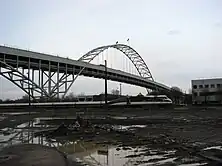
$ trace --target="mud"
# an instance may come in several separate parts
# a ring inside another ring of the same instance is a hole
[[[170,158],[177,158],[173,163],[180,163],[185,164],[198,162],[199,164],[204,162],[211,164],[222,163],[220,159],[221,157],[221,150],[204,150],[205,148],[215,146],[222,146],[222,133],[221,135],[222,121],[222,110],[218,109],[208,108],[209,109],[183,110],[160,110],[156,112],[152,111],[146,111],[142,110],[139,114],[132,110],[124,115],[126,118],[128,114],[134,115],[129,118],[123,119],[113,119],[108,118],[98,119],[92,119],[92,124],[114,126],[117,124],[122,126],[132,124],[145,125],[145,127],[133,127],[120,131],[101,130],[91,134],[89,137],[85,134],[81,135],[80,138],[71,137],[65,138],[71,140],[76,139],[80,139],[98,144],[118,146],[121,150],[128,150],[137,147],[143,147],[147,149],[134,156],[125,156],[129,158],[154,155],[150,153],[150,148],[157,150],[156,155],[165,155],[164,151],[174,151],[176,153],[165,156],[161,159],[141,160],[142,163],[151,163]],[[44,120],[43,123],[56,124],[60,122],[57,120]],[[70,119],[65,122],[67,123],[75,119]]]
[[[135,159],[134,165],[158,163],[160,164],[164,161],[165,166],[167,162],[170,165],[190,164],[199,163],[206,163],[209,165],[213,165],[222,163],[221,159],[222,155],[222,148],[217,148],[222,146],[222,135],[221,131],[222,127],[222,109],[219,107],[212,107],[210,108],[181,108],[152,110],[148,108],[132,108],[109,110],[108,112],[99,110],[86,110],[89,112],[84,112],[83,118],[91,120],[90,121],[95,130],[83,130],[77,133],[53,137],[57,142],[73,141],[80,140],[85,143],[90,143],[94,146],[88,145],[89,149],[106,145],[115,147],[115,152],[124,151],[133,151],[134,154],[125,155],[124,158]],[[58,125],[63,121],[65,124],[74,123],[76,111],[74,114],[71,110],[65,110],[66,113],[63,112],[57,114],[58,109],[56,112],[51,111],[53,117],[60,117],[56,119],[51,118],[40,119],[40,123],[36,126],[45,125]],[[44,117],[50,117],[49,111]],[[66,117],[60,116],[58,115],[66,114]],[[156,158],[151,158],[151,156],[160,156]],[[79,150],[75,149],[76,151],[81,152],[80,147]],[[72,151],[70,149],[70,153],[77,153]],[[94,127],[96,126],[101,126],[98,128]]]

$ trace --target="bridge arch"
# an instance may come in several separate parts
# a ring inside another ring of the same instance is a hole
[[[113,44],[115,45],[110,45],[98,47],[90,51],[81,57],[78,61],[82,61],[90,63],[95,57],[100,56],[98,55],[109,48],[114,48],[120,51],[125,55],[128,57],[128,58],[133,64],[137,70],[140,76],[147,79],[154,81],[153,77],[148,67],[143,59],[139,54],[137,51],[136,51],[131,47],[127,45],[123,44]]]

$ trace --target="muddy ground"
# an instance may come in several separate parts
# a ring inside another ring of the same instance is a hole
[[[190,163],[194,162],[205,163],[209,165],[216,165],[222,163],[222,153],[221,149],[222,143],[222,108],[218,107],[204,108],[190,108],[182,107],[184,108],[164,109],[136,108],[128,108],[122,109],[115,108],[115,110],[110,109],[106,110],[102,109],[82,109],[76,110],[72,109],[56,110],[57,111],[49,110],[44,113],[41,113],[41,117],[61,117],[64,119],[50,120],[45,119],[39,122],[42,124],[58,125],[63,121],[67,124],[74,121],[75,119],[76,112],[84,112],[83,117],[90,119],[91,118],[92,125],[102,125],[109,124],[109,126],[118,124],[123,126],[130,125],[145,125],[145,127],[132,127],[123,132],[119,132],[107,130],[101,130],[90,134],[83,133],[78,136],[61,137],[55,138],[60,140],[69,139],[71,140],[76,139],[81,139],[85,141],[103,145],[107,144],[116,146],[122,148],[145,147],[145,149],[135,156],[128,156],[132,158],[141,155],[145,156],[150,154],[150,148],[157,150],[157,154],[163,153],[166,151],[175,151],[166,157],[176,157],[175,162],[168,163],[168,165],[174,165]],[[114,116],[124,116],[124,119],[112,119]],[[209,149],[204,148],[217,146],[217,148]],[[141,160],[140,162],[147,163],[152,161],[147,161]]]
[[[164,151],[175,151],[175,153],[167,157],[176,157],[177,164],[174,162],[169,165],[176,165],[180,163],[204,162],[213,165],[222,163],[222,151],[220,149],[204,149],[208,147],[222,146],[222,109],[218,107],[216,108],[201,108],[189,109],[185,108],[152,110],[143,108],[125,109],[121,109],[118,113],[114,113],[118,110],[109,110],[109,112],[99,116],[94,116],[99,112],[95,112],[91,120],[92,124],[102,125],[106,124],[115,126],[118,125],[126,126],[131,125],[145,125],[145,127],[132,127],[123,132],[102,131],[102,130],[92,134],[83,134],[79,136],[69,137],[67,138],[71,140],[76,139],[81,139],[99,144],[106,144],[118,146],[122,148],[142,147],[146,147],[148,151],[144,150],[138,155],[150,155],[149,148],[158,149],[158,153],[164,153]],[[42,120],[41,123],[44,123],[56,125],[60,124],[62,121],[68,124],[76,120],[73,118],[63,118],[65,119],[47,120]],[[123,119],[115,118],[114,115],[125,117]],[[89,113],[84,116],[89,119]],[[132,158],[136,156],[128,156]],[[185,158],[188,160],[183,162]],[[136,157],[138,157],[137,153]]]

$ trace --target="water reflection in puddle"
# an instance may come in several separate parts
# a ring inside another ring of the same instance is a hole
[[[22,142],[29,143],[29,141],[32,143],[39,143],[39,138],[35,138],[34,139],[33,134],[35,130],[28,127],[33,127],[39,121],[35,120],[32,122],[27,122],[16,126],[12,128],[4,128],[0,130],[0,147],[2,147],[13,144],[22,143]],[[27,140],[27,136],[28,138],[29,140]],[[46,143],[46,142],[47,141],[43,142]]]
[[[129,126],[123,125],[114,125],[113,127],[114,129],[125,130],[137,128],[144,128],[147,126],[145,125],[127,125]]]
[[[155,164],[159,164],[159,165],[167,163],[172,163],[176,158],[177,157],[171,158],[167,158],[167,155],[173,154],[176,152],[174,151],[164,152],[164,154],[160,155],[156,154],[152,154],[152,150],[149,151],[150,155],[144,155],[141,153],[147,150],[147,148],[126,148],[129,150],[123,150],[124,148],[109,147],[105,146],[107,147],[101,147],[88,151],[88,153],[77,153],[73,155],[79,158],[88,164],[98,166],[96,165],[107,166],[118,166],[137,165],[142,166]]]
[[[96,147],[89,149],[87,149],[87,152],[76,153],[75,150],[75,141],[69,143],[72,147],[68,150],[73,149],[72,156],[75,157],[79,158],[89,165],[113,166],[134,165],[144,166],[149,165],[162,165],[171,164],[185,166],[189,166],[203,165],[207,164],[205,163],[181,164],[185,162],[178,161],[174,161],[178,158],[175,155],[174,157],[175,151],[164,151],[164,152],[156,150],[144,148],[140,147],[141,148],[130,148],[128,147],[124,149],[122,148],[118,149],[115,147],[108,147],[101,145],[101,147]],[[132,125],[130,126],[113,126],[119,129],[127,130],[130,129],[147,127],[144,125]],[[61,143],[57,142],[57,140],[53,140],[53,142],[50,142],[50,146],[58,147],[62,147],[64,145]],[[1,134],[0,136],[0,141],[9,139],[15,135],[11,134],[7,136],[4,136],[3,140]],[[20,131],[22,129],[17,129],[20,128],[24,128],[26,127],[28,123],[23,123],[25,124],[18,125],[16,130],[16,131]],[[39,137],[37,137],[32,139],[31,143],[39,144],[40,142]],[[45,145],[49,143],[49,141],[44,138],[41,143],[41,144]],[[33,126],[41,121],[37,118],[35,122],[34,121]],[[219,146],[217,147],[210,147],[215,149],[217,148],[220,149],[221,147]],[[24,136],[28,134],[28,132],[24,132]],[[207,150],[211,148],[207,148],[203,150]],[[145,154],[143,153],[148,152],[150,153]],[[49,127],[46,124],[45,127]],[[16,139],[15,142],[13,143],[16,143]],[[65,139],[64,142],[66,142]],[[4,129],[7,130],[9,129]]]
[[[31,114],[35,114],[38,112],[2,112],[1,114],[5,116],[6,115],[20,115]]]
[[[209,164],[207,163],[193,163],[191,164],[182,164],[178,166],[201,166]]]
[[[202,150],[208,150],[215,149],[222,150],[222,146],[211,146],[213,147],[208,147]]]

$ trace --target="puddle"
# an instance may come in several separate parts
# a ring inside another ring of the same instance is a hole
[[[209,164],[207,163],[193,163],[191,164],[182,164],[178,166],[201,166]]]
[[[178,158],[175,157],[174,158],[170,158],[166,159],[162,158],[154,158],[150,159],[147,161],[142,161],[136,162],[136,165],[140,166],[155,165],[164,165],[172,163],[174,163],[174,160]],[[159,161],[153,162],[149,162],[149,160],[156,160],[157,159],[162,159]]]
[[[69,116],[65,117],[66,116],[62,117],[39,117],[35,119],[39,119],[39,121],[50,120],[60,120],[67,119],[71,119],[71,120],[76,118],[76,116]]]
[[[122,116],[110,116],[110,118],[115,119],[122,119],[123,120],[128,119],[128,117]]]
[[[7,141],[11,138],[17,134],[15,133],[7,135],[1,134],[0,135],[0,144],[2,142],[6,142]]]
[[[205,165],[208,163],[197,163],[197,160],[191,164],[180,164],[186,162],[176,161],[179,157],[175,156],[176,150],[166,151],[161,151],[157,149],[149,149],[146,147],[138,147],[134,148],[130,147],[118,148],[113,146],[95,145],[95,143],[89,142],[85,142],[83,148],[75,141],[67,141],[61,138],[60,142],[57,140],[51,140],[50,142],[45,138],[40,137],[36,137],[29,141],[29,143],[42,144],[48,146],[57,147],[68,154],[73,158],[79,161],[83,161],[88,164],[91,165],[111,166],[138,165],[138,166],[155,165],[177,164],[183,166],[194,166]],[[0,132],[0,142],[6,141],[15,136],[19,132],[23,129],[23,136],[28,136],[28,129],[25,129],[29,123],[29,122],[18,125],[15,129],[5,128],[0,131],[9,131],[12,132],[8,135],[4,135]],[[143,128],[147,125],[115,125],[111,127],[116,129],[127,130],[132,130],[136,128]],[[208,147],[203,150],[216,149],[222,150],[222,146],[211,146],[213,147]],[[36,118],[32,125],[36,127],[35,125],[39,123],[43,118]],[[12,143],[13,144],[21,143],[21,140],[14,139]],[[77,148],[82,148],[82,151],[77,152]],[[53,127],[50,125],[45,125],[45,127]],[[32,132],[36,129],[32,129],[31,132]],[[84,150],[85,147],[88,150]],[[1,142],[0,147],[1,149]]]
[[[6,116],[0,116],[0,121],[1,121],[7,118]]]
[[[173,163],[173,161],[177,158],[168,158],[167,155],[173,154],[176,152],[174,151],[166,151],[162,154],[164,155],[158,155],[157,150],[148,150],[146,147],[140,147],[134,148],[128,147],[120,148],[105,146],[101,147],[99,147],[89,150],[86,151],[88,152],[74,153],[73,156],[74,156],[81,159],[83,161],[87,164],[98,166],[96,165],[107,166],[120,166],[135,165],[144,166],[148,164],[158,164]],[[144,155],[145,150],[147,152],[149,151],[150,155]],[[153,154],[151,153],[155,151],[157,152],[157,154]],[[126,149],[128,150],[123,150]]]
[[[5,115],[19,115],[30,114],[34,114],[38,112],[4,112],[0,114]]]
[[[139,147],[118,147],[103,145],[102,144],[98,145],[92,142],[74,141],[67,141],[63,139],[57,140],[54,139],[50,141],[45,138],[40,139],[40,137],[36,137],[29,141],[29,143],[42,144],[48,146],[55,147],[69,155],[67,156],[70,157],[74,160],[79,162],[83,162],[89,165],[99,166],[119,166],[136,165],[140,166],[153,165],[171,165],[169,164],[184,166],[194,166],[205,165],[208,163],[198,163],[195,161],[192,163],[186,164],[181,160],[175,161],[180,158],[175,156],[176,152],[175,150],[167,151],[162,151],[158,149],[151,149],[143,146]],[[210,149],[221,148],[221,146],[216,146],[214,147],[210,147],[206,148],[206,150]],[[22,143],[17,140],[13,140],[13,144]],[[4,137],[4,139],[10,139],[11,135]],[[19,125],[24,127],[27,123]],[[27,136],[29,132],[22,133]],[[81,151],[77,152],[77,151],[81,148]],[[1,141],[1,134],[0,136],[0,143]],[[136,125],[138,127],[142,127],[140,126]],[[3,129],[7,130],[8,128]],[[1,143],[0,148],[1,150]]]
[[[122,166],[129,161],[130,161],[130,158],[125,158],[125,156],[132,155],[135,153],[132,151],[120,150],[116,150],[116,148],[112,147],[113,148],[103,149],[103,154],[100,152],[102,151],[101,149],[97,149],[91,154],[84,157],[83,160],[87,163],[88,163],[95,165],[99,165],[97,164],[104,166],[106,165],[111,166]]]
[[[17,143],[21,143],[21,139],[20,141],[19,138],[14,139],[14,137],[19,136],[21,135],[21,131],[23,135],[22,135],[23,137],[26,136],[30,135],[30,137],[33,131],[34,133],[34,130],[33,129],[28,131],[29,130],[24,128],[28,127],[29,123],[29,122],[27,122],[22,124],[21,124],[13,128],[4,128],[0,130],[0,144],[5,144],[10,140],[12,139],[12,144]],[[38,122],[35,120],[34,120],[33,124],[30,123],[30,126],[36,126],[34,125]],[[33,138],[33,141],[39,141],[34,139],[36,138]]]
[[[128,126],[120,125],[116,125],[112,127],[115,129],[124,130],[136,128],[144,128],[147,126],[145,125],[126,125]]]
[[[208,150],[215,149],[222,150],[222,146],[211,146],[213,147],[208,147],[202,150]]]
[[[23,134],[26,135],[28,135],[28,132],[31,133],[41,129],[41,125],[39,129],[39,127],[40,126],[35,126],[39,123],[39,119],[37,118],[32,121],[34,122],[28,122],[18,125],[13,128],[4,128],[0,130],[0,143],[3,142],[7,141],[14,137],[15,135],[19,133],[23,130]],[[50,127],[49,125],[45,125],[44,127]],[[29,130],[29,126],[30,124],[30,128]],[[38,128],[34,128],[37,127],[38,127]]]

